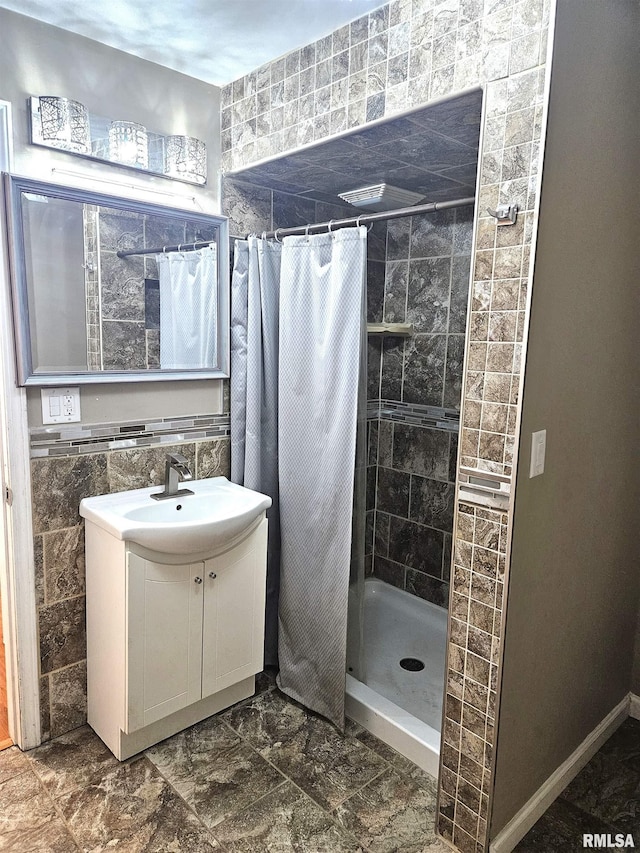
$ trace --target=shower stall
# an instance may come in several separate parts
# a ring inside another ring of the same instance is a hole
[[[448,606],[460,410],[471,261],[476,176],[482,93],[475,91],[360,130],[225,177],[225,208],[235,234],[268,231],[279,240],[288,233],[320,233],[313,223],[330,221],[332,228],[349,216],[367,226],[367,341],[361,368],[361,399],[355,471],[353,534],[347,630],[346,714],[432,775],[437,776],[447,640]],[[389,183],[413,190],[424,201],[410,211],[369,214],[372,207],[347,208],[339,201],[343,191],[375,184],[382,173]],[[443,209],[426,211],[432,201],[444,201]]]
[[[463,204],[444,210],[388,221],[371,242],[368,266],[368,326],[366,458],[363,472],[367,484],[356,492],[355,519],[365,519],[364,547],[360,549],[354,536],[354,556],[362,554],[359,573],[353,564],[348,639],[347,714],[431,774],[437,775],[446,651],[447,622],[462,373],[470,268],[473,204]]]

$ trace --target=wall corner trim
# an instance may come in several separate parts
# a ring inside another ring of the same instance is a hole
[[[555,800],[628,716],[640,719],[640,697],[629,692],[592,731],[576,749],[551,775],[490,843],[489,853],[510,853],[514,848]]]

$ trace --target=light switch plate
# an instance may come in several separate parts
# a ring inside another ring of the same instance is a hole
[[[546,430],[541,430],[532,433],[531,455],[530,466],[530,478],[544,474],[546,447]]]
[[[41,389],[42,411],[43,424],[77,422],[81,420],[79,387],[69,387],[65,388],[51,388]]]

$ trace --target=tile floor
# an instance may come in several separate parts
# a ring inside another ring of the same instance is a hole
[[[121,853],[289,853],[449,853],[450,848],[434,836],[435,781],[358,726],[349,723],[345,739],[332,726],[284,697],[265,676],[261,677],[258,695],[165,741],[126,762],[120,764],[86,725],[26,754],[14,747],[0,753],[0,851],[19,853],[68,853],[110,851]],[[583,850],[582,833],[632,833],[636,846],[640,846],[640,722],[629,718],[585,767],[516,848],[515,853],[551,853]]]
[[[85,726],[25,754],[14,747],[0,754],[0,850],[16,853],[99,851],[135,853],[260,853],[348,853],[446,853],[451,849],[435,837],[435,780],[351,722],[344,739],[331,725],[284,698],[273,684],[262,680],[260,694],[163,742],[124,763],[119,763],[89,728]]]
[[[640,847],[640,721],[628,718],[549,808],[515,849],[514,853],[547,853],[583,851],[583,833],[616,834],[632,834],[635,847]]]

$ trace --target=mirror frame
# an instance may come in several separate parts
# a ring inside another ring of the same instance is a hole
[[[18,385],[40,387],[103,383],[207,379],[223,379],[229,377],[230,351],[229,225],[227,217],[181,209],[54,184],[3,172],[4,192],[6,211],[14,334]],[[216,368],[191,369],[187,370],[158,369],[127,371],[34,372],[32,360],[31,331],[29,313],[26,258],[22,210],[22,193],[32,193],[87,204],[107,206],[111,208],[159,217],[178,218],[216,228],[218,279],[218,348],[220,363]]]

